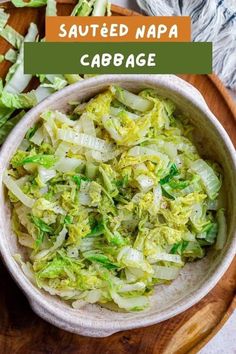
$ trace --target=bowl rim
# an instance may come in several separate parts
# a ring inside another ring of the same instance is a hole
[[[183,312],[191,307],[198,302],[211,291],[226,271],[235,256],[236,250],[236,234],[234,230],[233,238],[230,246],[224,253],[222,259],[217,266],[213,274],[207,280],[204,280],[199,288],[194,290],[188,295],[188,299],[180,300],[180,304],[168,307],[163,313],[145,315],[145,310],[142,317],[122,321],[118,319],[113,321],[107,321],[103,318],[92,320],[82,316],[79,318],[75,316],[67,316],[65,309],[57,309],[49,302],[45,298],[40,289],[36,288],[24,274],[23,271],[18,272],[15,261],[9,251],[7,239],[4,242],[4,237],[0,237],[0,253],[10,273],[26,295],[35,312],[49,322],[59,327],[72,332],[80,334],[84,332],[87,335],[94,335],[91,331],[100,332],[99,336],[112,334],[118,331],[148,326],[166,320]],[[80,90],[97,88],[97,92],[102,87],[108,86],[113,83],[118,84],[136,83],[145,86],[161,87],[177,93],[189,101],[192,105],[203,113],[211,124],[214,129],[219,135],[227,150],[233,167],[233,172],[236,177],[236,158],[234,146],[224,128],[210,110],[205,101],[198,90],[190,84],[174,75],[102,75],[97,77],[91,78],[68,86],[45,99],[25,114],[24,118],[16,125],[6,140],[0,152],[0,167],[5,160],[4,157],[10,145],[14,143],[18,130],[25,128],[32,119],[51,104],[72,93]],[[0,185],[2,185],[2,176],[4,171],[0,171]],[[0,225],[3,224],[2,215],[0,215]]]

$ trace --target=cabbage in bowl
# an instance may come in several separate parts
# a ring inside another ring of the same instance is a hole
[[[218,164],[202,159],[191,141],[192,128],[184,117],[177,113],[173,102],[158,96],[156,91],[148,88],[136,95],[121,88],[114,86],[85,103],[71,103],[71,111],[67,114],[57,111],[47,111],[42,114],[37,124],[28,131],[21,145],[11,160],[9,170],[5,172],[4,179],[12,206],[12,227],[20,243],[27,251],[27,260],[16,255],[26,275],[40,288],[67,301],[77,308],[89,303],[110,304],[126,311],[142,310],[149,306],[149,298],[156,284],[168,284],[174,280],[185,263],[203,258],[209,247],[219,250],[225,245],[226,227],[224,211],[220,206],[219,199],[222,178]]]

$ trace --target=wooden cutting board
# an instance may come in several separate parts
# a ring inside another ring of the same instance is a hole
[[[70,334],[47,323],[34,314],[22,292],[17,287],[2,264],[0,264],[0,353],[5,354],[58,353],[73,354],[115,354],[132,353],[141,354],[145,353],[152,354],[197,353],[218,331],[236,307],[236,258],[224,276],[213,290],[199,303],[183,313],[169,320],[147,328],[121,332],[104,339],[96,339]],[[203,95],[210,108],[225,128],[236,146],[236,106],[221,82],[216,76],[192,75],[183,75],[182,78],[194,85]],[[25,35],[30,21],[37,22],[42,34],[44,26],[44,9],[15,9],[7,2],[4,6],[11,15],[10,24],[21,33]],[[59,15],[69,15],[73,6],[69,0],[67,4],[59,4]],[[131,11],[113,5],[113,15],[139,15]],[[0,76],[5,75],[10,65],[6,63],[0,64]],[[8,44],[4,40],[0,40],[0,53],[5,53],[8,48]]]

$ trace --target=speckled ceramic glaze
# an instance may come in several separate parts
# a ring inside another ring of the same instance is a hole
[[[172,75],[119,75],[110,75],[93,78],[70,86],[51,96],[27,113],[14,129],[3,146],[0,156],[0,248],[3,259],[11,274],[27,296],[32,307],[37,314],[51,323],[68,331],[88,336],[104,337],[121,330],[129,329],[151,325],[176,315],[192,306],[208,293],[216,284],[227,269],[235,254],[236,246],[236,239],[235,235],[236,225],[236,161],[234,148],[226,132],[209,109],[200,93],[193,87],[184,81]],[[2,182],[2,174],[7,167],[11,157],[17,149],[27,131],[39,118],[40,113],[47,109],[58,109],[66,112],[68,108],[67,102],[87,99],[115,83],[135,92],[148,87],[155,88],[159,94],[174,101],[176,105],[191,121],[195,128],[195,138],[197,146],[204,157],[208,157],[220,163],[224,172],[224,184],[226,199],[228,229],[227,242],[223,250],[216,254],[212,250],[203,260],[186,265],[177,279],[170,285],[164,285],[156,286],[155,293],[151,298],[151,307],[144,312],[132,313],[117,313],[96,305],[88,305],[80,309],[74,309],[55,296],[51,296],[33,285],[22,272],[21,268],[12,257],[16,253],[20,253],[24,258],[24,249],[18,244],[15,235],[11,232],[10,219],[10,211]]]

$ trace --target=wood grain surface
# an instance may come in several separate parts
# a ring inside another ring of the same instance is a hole
[[[125,353],[148,354],[163,354],[196,353],[221,327],[236,306],[235,294],[236,288],[236,258],[226,273],[214,289],[199,303],[183,313],[167,321],[143,329],[121,332],[104,339],[99,339],[84,337],[68,333],[47,323],[34,314],[23,294],[13,281],[4,266],[0,263],[0,354],[29,354],[33,353],[52,354],[62,353],[69,354],[121,354]],[[236,146],[236,107],[223,85],[216,76],[192,75],[183,75],[182,78],[192,84],[200,90],[210,108],[225,128]],[[25,36],[30,21],[36,22],[43,35],[44,21],[44,9],[14,9],[10,4],[4,4],[11,16],[9,24]],[[59,15],[69,15],[73,6],[70,0],[61,0],[65,3],[58,5]],[[117,15],[139,15],[128,10],[113,6],[113,13]],[[0,76],[5,75],[10,65],[5,62],[0,65]],[[4,40],[0,40],[0,53],[5,53],[8,48],[8,44]],[[31,86],[36,85],[36,80]]]

